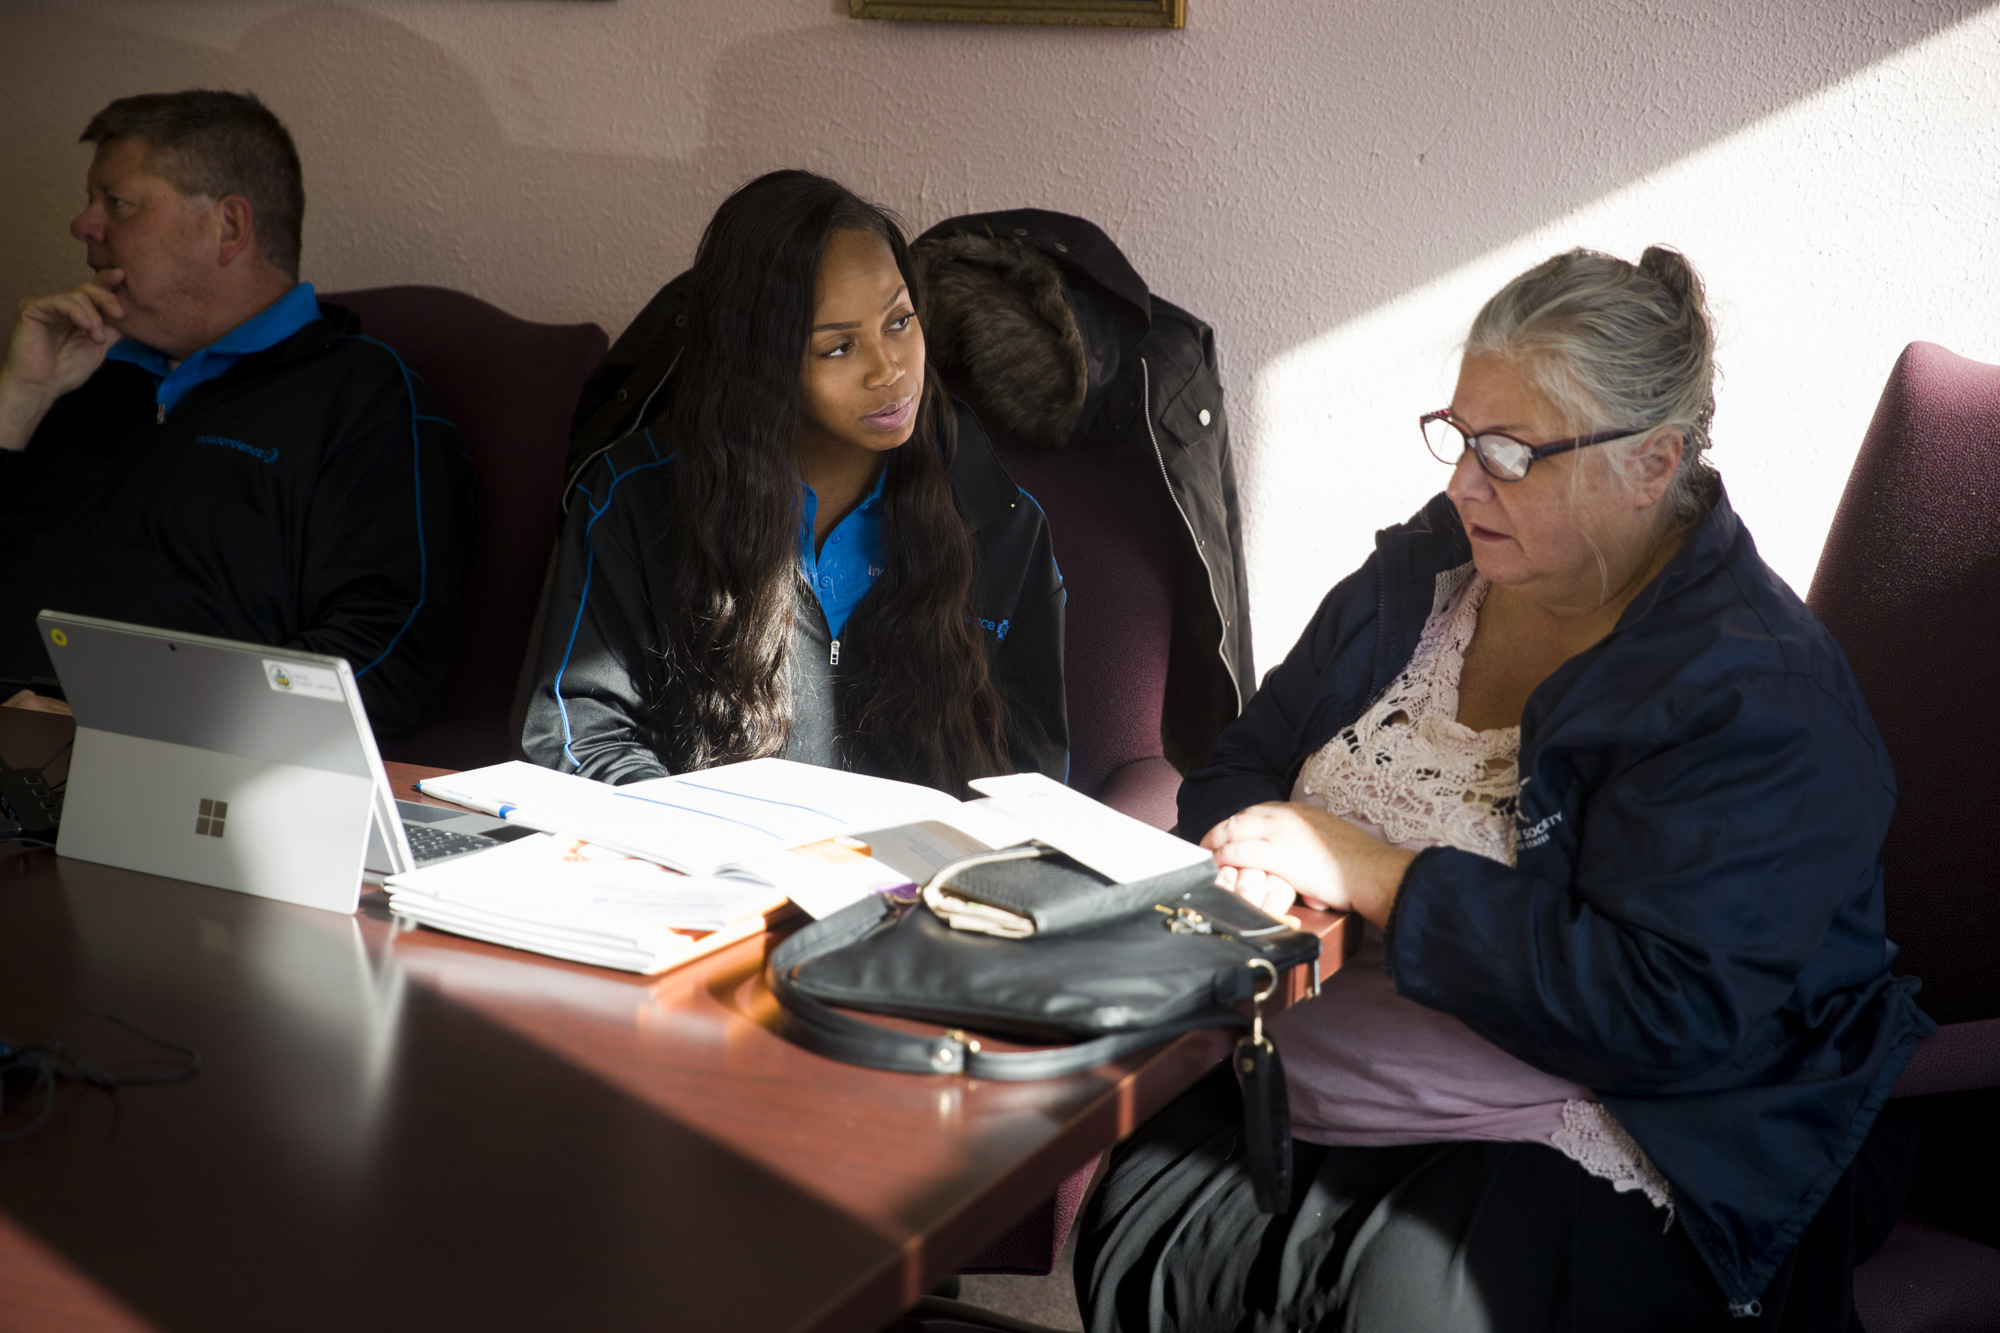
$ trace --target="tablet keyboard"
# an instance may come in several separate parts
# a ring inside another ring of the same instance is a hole
[[[403,826],[413,857],[418,864],[500,845],[500,840],[487,836],[440,829],[434,826],[405,820]]]
[[[60,821],[62,798],[59,792],[53,791],[41,772],[33,769],[17,769],[0,766],[0,837],[26,836],[37,838],[52,838]]]

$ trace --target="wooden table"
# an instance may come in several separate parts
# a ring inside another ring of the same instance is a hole
[[[377,894],[352,918],[16,848],[0,848],[0,1034],[35,1043],[81,1007],[101,1007],[202,1054],[203,1070],[189,1082],[105,1092],[66,1085],[47,1128],[0,1146],[0,1325],[10,1330],[486,1328],[876,1331],[1052,1192],[1060,1181],[1203,1075],[1225,1049],[1221,1033],[1196,1034],[1087,1074],[1023,1085],[892,1074],[827,1061],[780,1040],[761,970],[770,938],[751,939],[661,978],[634,977],[392,924]],[[0,708],[0,761],[37,765],[64,742],[68,722]],[[129,1062],[142,1052],[110,1028],[74,1028],[73,1049],[101,1063]],[[1339,923],[1320,918],[1331,969],[1344,954]],[[391,766],[399,788],[429,771]]]

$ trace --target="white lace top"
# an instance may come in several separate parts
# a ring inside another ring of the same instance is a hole
[[[1488,585],[1469,564],[1439,576],[1434,606],[1411,663],[1355,723],[1340,733],[1304,764],[1296,794],[1326,797],[1325,809],[1371,823],[1386,842],[1451,846],[1511,865],[1514,861],[1519,727],[1477,731],[1458,723],[1458,682]]]
[[[1380,965],[1381,932],[1365,927],[1361,953],[1332,977],[1321,1002],[1291,1009],[1278,1020],[1300,1136],[1312,1141],[1368,1144],[1465,1138],[1548,1142],[1620,1192],[1641,1189],[1654,1204],[1671,1211],[1670,1188],[1622,1127],[1584,1088],[1536,1070],[1483,1039],[1456,1019],[1397,996]],[[1449,846],[1513,864],[1519,728],[1475,731],[1458,722],[1458,683],[1489,584],[1469,564],[1440,575],[1432,612],[1409,665],[1364,714],[1305,763],[1293,794],[1403,848]]]

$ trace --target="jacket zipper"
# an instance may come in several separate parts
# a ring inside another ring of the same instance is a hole
[[[156,426],[163,425],[166,414],[166,409],[164,404],[158,404],[156,414]]]
[[[840,641],[836,638],[831,640],[830,649],[829,665],[838,666],[840,659]]]
[[[1212,570],[1209,565],[1204,543],[1196,532],[1174,489],[1152,421],[1150,397],[1150,374],[1148,362],[1142,356],[1139,360],[1142,371],[1142,398],[1141,411],[1163,480],[1172,501],[1203,562],[1205,574],[1211,586],[1211,601],[1216,611],[1222,635],[1217,644],[1218,653],[1240,701],[1243,697],[1234,665],[1227,650],[1228,625],[1214,594]]]

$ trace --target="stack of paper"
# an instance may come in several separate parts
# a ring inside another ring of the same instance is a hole
[[[808,844],[840,834],[954,816],[962,807],[956,799],[935,789],[779,759],[761,759],[616,787],[518,762],[422,780],[424,793],[547,831],[573,835],[599,846],[699,875],[713,874],[765,853]]]
[[[398,915],[436,928],[575,960],[651,974],[764,926],[764,917],[788,899],[818,918],[874,893],[928,881],[942,866],[967,856],[1037,840],[1060,850],[1119,884],[1147,879],[1208,859],[1205,852],[1033,773],[973,782],[986,799],[965,803],[930,788],[776,759],[763,759],[617,787],[516,762],[422,781],[426,794],[523,823],[546,834],[390,878],[386,884]]]
[[[622,856],[574,839],[542,835],[519,839],[477,855],[390,877],[385,884],[396,916],[442,930],[585,963],[650,974],[764,928],[767,916],[785,904],[785,892],[748,879],[685,875],[644,860]]]
[[[969,785],[987,799],[978,803],[1030,833],[1035,840],[1048,844],[1115,883],[1131,883],[1164,875],[1209,860],[1209,853],[1196,845],[1117,811],[1037,772],[973,780]]]

